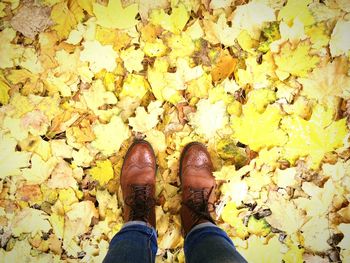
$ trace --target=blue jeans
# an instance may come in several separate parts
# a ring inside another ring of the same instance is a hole
[[[186,263],[222,263],[247,262],[236,250],[231,240],[224,231],[212,223],[208,222],[197,225],[187,234],[184,244],[184,248]],[[106,263],[114,263],[118,262],[125,263],[154,263],[157,250],[157,236],[154,228],[141,221],[129,221],[122,228],[113,238],[110,244],[109,250],[103,262]]]

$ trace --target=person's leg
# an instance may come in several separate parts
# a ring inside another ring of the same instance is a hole
[[[126,223],[118,233],[112,239],[106,256],[104,260],[105,263],[117,262],[130,263],[151,263],[155,262],[155,255],[157,251],[157,244],[155,212],[155,186],[156,164],[155,156],[152,148],[150,144],[143,140],[138,140],[133,143],[126,154],[121,171],[120,179],[120,183],[123,195],[125,205],[123,209],[124,219]]]
[[[110,246],[107,254],[103,262],[106,263],[113,263],[117,262],[130,263],[150,263],[155,262],[155,257],[157,250],[157,241],[156,232],[154,228],[146,223],[142,221],[128,221],[122,228],[113,238],[110,243]]]
[[[211,222],[207,222],[196,225],[186,236],[184,248],[186,261],[188,263],[200,263],[204,262],[209,263],[214,263],[218,262],[223,263],[240,263],[247,262],[237,251],[234,246],[231,240],[224,231],[212,223]]]
[[[216,183],[213,174],[213,167],[210,156],[205,146],[196,142],[194,142],[187,145],[182,152],[180,160],[180,166],[179,170],[182,192],[182,206],[180,212],[182,224],[185,236],[185,257],[187,263],[197,263],[201,262],[210,263],[219,262],[217,263],[232,262],[246,262],[242,256],[237,252],[232,242],[224,231],[217,227],[210,213],[214,210],[215,194]]]

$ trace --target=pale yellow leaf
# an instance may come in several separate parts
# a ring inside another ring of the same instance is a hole
[[[132,127],[133,131],[138,132],[144,133],[151,130],[153,128],[158,124],[159,120],[158,118],[163,114],[164,109],[161,108],[162,104],[162,102],[158,101],[152,101],[148,106],[146,111],[144,107],[138,107],[136,110],[136,115],[135,117],[131,117],[127,120],[129,120],[129,125]]]
[[[132,4],[124,8],[123,8],[122,4],[120,0],[110,0],[107,6],[104,6],[97,3],[93,3],[93,11],[96,16],[97,20],[97,24],[107,28],[115,28],[124,29],[129,28],[133,26],[138,22],[135,18],[138,11],[138,4]]]
[[[87,41],[83,42],[84,50],[80,54],[80,60],[89,62],[90,69],[95,73],[99,72],[100,70],[105,69],[108,71],[113,71],[117,65],[116,60],[117,56],[117,52],[112,49],[114,48],[110,45],[102,45],[96,40],[92,41]]]
[[[90,144],[104,155],[108,156],[118,151],[119,151],[121,145],[123,141],[129,138],[130,133],[129,129],[127,125],[123,123],[122,119],[118,116],[114,116],[108,124],[96,124],[93,126],[93,130],[97,138]]]
[[[47,232],[51,229],[51,226],[48,220],[49,216],[44,212],[43,211],[31,208],[24,208],[24,209],[15,214],[15,215],[12,222],[11,221],[12,228],[12,232],[15,236],[19,236],[23,233],[29,233],[33,236],[38,232],[40,231]]]

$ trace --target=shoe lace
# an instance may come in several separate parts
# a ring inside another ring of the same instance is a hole
[[[151,197],[151,185],[131,185],[132,190],[132,194],[130,196],[126,197],[125,202],[126,205],[130,206],[131,210],[130,214],[128,219],[129,221],[134,220],[148,221],[149,214],[156,202],[155,198]]]
[[[209,188],[211,189],[206,188],[196,189],[191,188],[189,189],[190,193],[190,195],[187,200],[188,201],[182,202],[182,204],[187,206],[190,210],[192,215],[192,217],[194,224],[192,225],[196,225],[199,221],[204,219],[209,221],[215,224],[215,220],[211,217],[210,213],[213,212],[215,207],[214,204],[208,201],[214,187]]]

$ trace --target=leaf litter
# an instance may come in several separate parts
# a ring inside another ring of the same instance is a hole
[[[213,160],[218,187],[215,214],[219,227],[223,228],[249,262],[349,262],[350,217],[349,80],[350,41],[348,32],[350,7],[347,1],[332,0],[320,2],[294,0],[270,1],[151,1],[53,0],[33,1],[5,0],[0,3],[0,104],[0,262],[40,261],[45,262],[102,262],[111,239],[123,224],[119,177],[124,155],[133,138],[146,138],[154,147],[158,159],[157,184],[157,220],[159,247],[156,262],[184,262],[183,241],[181,234],[178,162],[182,148],[191,141],[201,141],[207,145]]]

